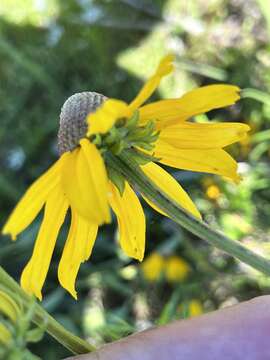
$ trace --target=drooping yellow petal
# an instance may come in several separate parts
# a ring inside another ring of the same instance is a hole
[[[34,219],[40,211],[49,195],[54,189],[60,181],[60,173],[62,158],[60,158],[53,166],[31,185],[17,205],[10,216],[4,227],[2,231],[3,234],[10,234],[13,240],[15,240],[18,234],[22,232]]]
[[[21,278],[21,287],[29,294],[34,294],[40,301],[42,298],[41,289],[42,289],[49,267],[58,234],[63,223],[68,207],[68,203],[60,186],[57,186],[48,198],[45,207],[45,212],[41,227],[40,228],[39,233],[34,246],[34,250],[30,260],[24,269]]]
[[[72,208],[76,209],[81,215],[85,213],[88,214],[88,207],[85,207],[84,194],[81,193],[78,183],[78,176],[76,168],[77,160],[80,149],[76,148],[71,152],[67,152],[62,155],[63,161],[61,175],[61,182],[64,192],[67,197]]]
[[[155,73],[144,85],[134,100],[130,103],[129,107],[132,112],[140,107],[152,94],[158,86],[162,78],[170,73],[174,70],[174,67],[172,63],[174,60],[174,56],[172,55],[168,55],[162,59]]]
[[[109,205],[108,200],[108,180],[105,165],[103,159],[95,145],[91,143],[86,139],[82,139],[80,142],[82,152],[79,153],[78,160],[77,168],[78,172],[79,184],[85,197],[91,204],[91,210],[97,212],[97,220],[98,218],[97,224],[108,223],[111,221]],[[90,223],[93,217],[89,217]],[[90,193],[92,188],[92,194]]]
[[[240,89],[236,86],[221,84],[216,85],[209,85],[195,89],[187,93],[178,99],[170,99],[158,101],[144,106],[139,110],[140,114],[140,120],[142,124],[150,120],[157,120],[157,127],[160,129],[177,124],[186,120],[193,116],[207,112],[211,110],[228,106],[233,104],[240,98],[239,93]]]
[[[205,149],[201,150],[197,149],[179,149],[159,140],[158,139],[153,155],[160,159],[159,162],[166,165],[180,169],[201,172],[211,173],[216,174],[230,178],[235,181],[239,181],[239,177],[237,173],[237,163],[224,149]]]
[[[91,254],[94,243],[96,238],[98,227],[97,225],[88,222],[83,218],[79,216],[76,212],[72,210],[72,215],[71,226],[69,232],[68,237],[66,241],[61,259],[59,264],[58,273],[58,278],[61,285],[63,287],[77,300],[77,293],[75,289],[75,283],[78,272],[81,264],[89,258]]]
[[[180,149],[205,149],[222,148],[233,143],[241,140],[245,138],[250,128],[248,125],[240,123],[205,123],[201,124],[197,123],[189,123],[185,122],[180,124],[168,127],[162,130],[159,136],[160,140]]]
[[[102,158],[96,147],[86,139],[82,139],[80,142],[81,148],[76,149],[69,153],[65,153],[62,171],[62,183],[64,190],[72,208],[77,211],[80,216],[84,217],[87,221],[99,225],[110,222],[110,212],[107,198],[108,192],[106,169]]]
[[[201,219],[201,216],[195,205],[188,195],[178,182],[166,171],[162,168],[156,164],[152,162],[148,163],[148,164],[141,166],[142,170],[159,189],[166,194],[183,208],[189,212],[194,216]],[[166,216],[167,216],[164,211],[160,209],[148,199],[145,196],[144,198],[148,203],[152,207],[157,211]]]
[[[146,232],[145,216],[141,205],[136,195],[127,182],[125,184],[125,189],[123,195],[121,196],[117,188],[111,183],[109,184],[110,194],[110,204],[117,217],[120,239],[120,244],[123,250],[127,255],[140,261],[144,258],[145,244],[145,230]]]
[[[97,111],[93,114],[88,115],[87,120],[88,124],[88,128],[87,137],[98,133],[103,134],[109,131],[118,119],[125,118],[131,116],[132,114],[128,106],[125,102],[115,99],[110,99],[105,101],[101,107],[97,109]]]

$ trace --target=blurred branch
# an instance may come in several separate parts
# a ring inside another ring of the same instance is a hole
[[[251,141],[254,143],[260,143],[267,140],[270,140],[270,130],[263,130],[265,131],[261,131],[253,135]]]
[[[34,310],[34,323],[40,327],[44,326],[45,321],[47,325],[46,331],[60,343],[68,349],[75,354],[82,354],[90,352],[96,350],[93,346],[84,340],[78,337],[67,330],[51,316],[39,305],[37,304]],[[19,295],[27,310],[31,302],[31,297],[25,293],[21,287],[6,273],[4,269],[0,265],[0,284],[4,286],[9,290]]]
[[[221,81],[226,81],[228,77],[228,75],[226,71],[222,69],[210,65],[204,64],[196,63],[178,58],[177,61],[177,67],[182,70],[197,74],[213,79]]]
[[[258,101],[268,105],[270,106],[270,95],[262,91],[256,89],[250,88],[246,88],[242,90],[241,91],[241,98],[250,98]]]

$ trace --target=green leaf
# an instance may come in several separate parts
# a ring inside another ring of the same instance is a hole
[[[125,180],[123,176],[117,171],[111,167],[108,166],[107,169],[109,178],[117,188],[122,196],[125,188]]]

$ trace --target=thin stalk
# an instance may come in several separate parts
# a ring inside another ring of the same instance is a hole
[[[34,316],[33,321],[37,326],[44,327],[44,324],[46,324],[46,331],[60,343],[74,354],[83,354],[91,352],[96,350],[95,347],[90,344],[84,340],[73,334],[67,330],[42,308],[40,305],[36,304],[34,311]],[[31,297],[26,294],[13,278],[8,275],[4,269],[0,265],[0,284],[4,286],[12,292],[17,293],[20,297],[22,299],[23,303],[26,308],[31,304]]]
[[[241,98],[250,98],[265,104],[270,105],[270,95],[267,93],[257,89],[251,88],[246,88],[241,90]]]
[[[232,240],[221,233],[212,229],[204,222],[197,219],[180,207],[174,200],[170,198],[149,179],[138,166],[133,163],[123,152],[122,154],[117,157],[111,154],[107,156],[107,161],[109,165],[120,171],[125,178],[140,192],[168,215],[173,220],[195,235],[205,240],[212,245],[234,257],[256,269],[267,275],[270,275],[270,261],[250,250],[237,241]]]

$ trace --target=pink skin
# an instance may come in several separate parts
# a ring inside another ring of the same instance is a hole
[[[270,296],[263,296],[244,303],[188,320],[181,320],[165,326],[144,331],[128,337],[114,343],[106,345],[97,352],[87,355],[69,358],[75,360],[146,360],[210,360],[270,360]]]

